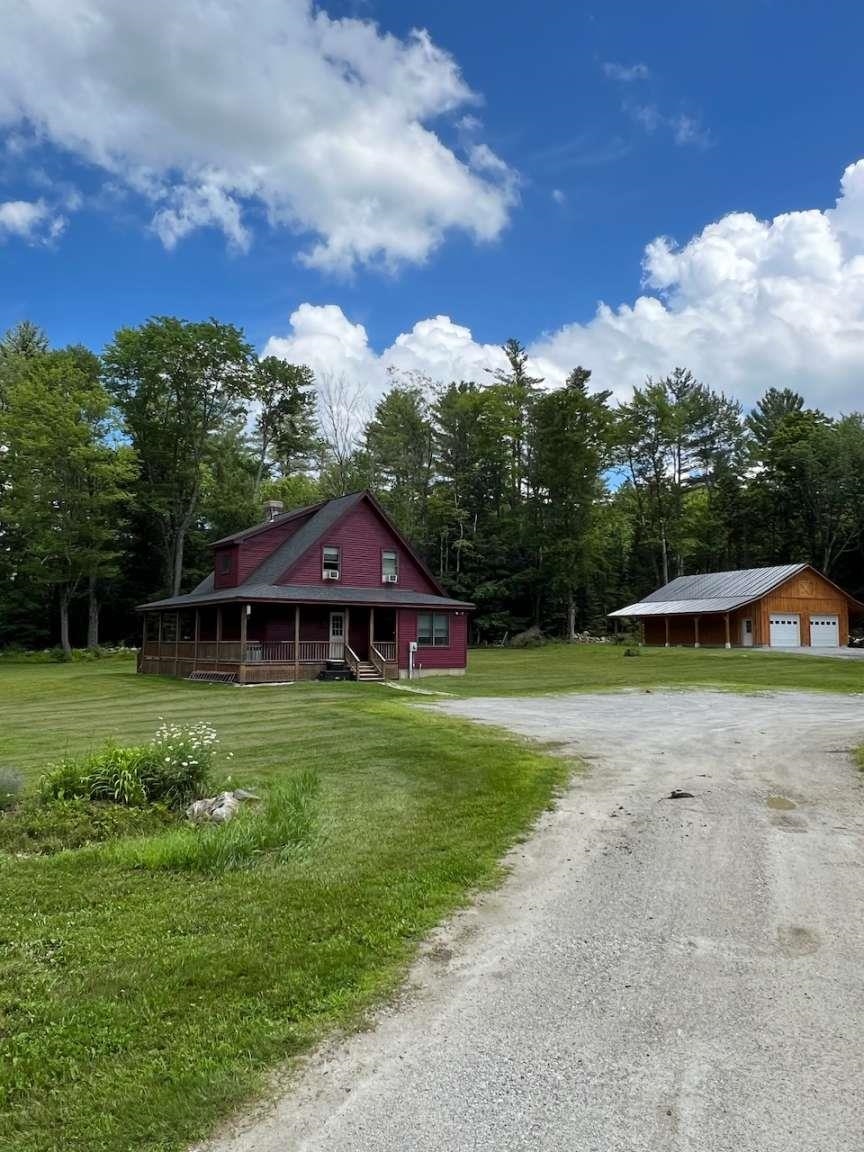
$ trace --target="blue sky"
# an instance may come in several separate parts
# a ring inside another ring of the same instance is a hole
[[[209,17],[205,6],[153,4],[145,28],[107,0],[43,0],[16,9],[0,50],[0,329],[28,316],[42,324],[56,343],[80,341],[99,349],[117,328],[160,312],[241,323],[257,347],[308,359],[318,371],[357,376],[375,390],[387,365],[437,376],[495,362],[494,346],[513,335],[528,344],[551,383],[581,360],[620,394],[644,375],[687,362],[712,383],[752,399],[767,384],[791,382],[830,408],[850,407],[864,367],[864,256],[864,168],[850,168],[864,156],[861,5],[790,2],[541,4],[423,4],[402,0],[324,4],[325,28],[303,0],[260,0],[253,18],[234,0]],[[438,150],[427,174],[412,185],[418,136]],[[351,74],[347,89],[320,70],[335,56]],[[113,12],[100,42],[87,46],[89,21]],[[371,109],[358,140],[351,91]],[[673,242],[655,251],[643,273],[645,248],[660,236]],[[417,27],[429,32],[418,58],[410,35]],[[428,330],[414,327],[440,315],[452,322]],[[640,319],[628,310],[640,296],[649,301]],[[233,11],[238,24],[227,32],[217,26]],[[611,319],[596,319],[601,300],[613,310]],[[170,15],[161,42],[160,8]]]

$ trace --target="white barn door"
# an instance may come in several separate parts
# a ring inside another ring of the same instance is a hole
[[[819,615],[810,617],[810,643],[812,647],[839,647],[839,621],[837,615]]]
[[[780,614],[771,614],[769,618],[770,632],[770,647],[797,647],[801,645],[800,630],[800,618],[798,614],[782,613]]]

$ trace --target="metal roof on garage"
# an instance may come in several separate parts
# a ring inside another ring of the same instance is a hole
[[[760,598],[809,566],[806,562],[786,565],[678,577],[639,602],[608,614],[612,617],[625,617],[705,614],[730,611]]]

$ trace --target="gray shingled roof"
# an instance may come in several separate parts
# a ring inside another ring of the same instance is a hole
[[[609,614],[612,617],[626,617],[664,615],[687,615],[730,611],[758,599],[807,567],[805,563],[679,577],[638,602]]]
[[[337,585],[279,585],[275,582],[285,573],[346,513],[367,496],[386,519],[386,515],[368,493],[360,491],[300,509],[216,542],[220,544],[240,541],[280,523],[308,515],[308,520],[287,540],[266,558],[237,586],[215,590],[214,573],[210,573],[188,594],[139,605],[139,609],[197,606],[236,601],[282,601],[306,603],[360,604],[473,608],[472,604],[434,593],[429,594],[391,588],[359,588]],[[437,581],[407,542],[403,541],[435,587]]]
[[[474,606],[468,602],[405,589],[358,587],[335,585],[301,585],[245,584],[240,586],[214,591],[195,592],[138,606],[141,610],[198,607],[230,602],[250,602],[263,601],[272,602],[375,605],[386,607],[420,607],[470,609]]]
[[[247,577],[242,586],[268,584],[272,584],[296,562],[340,517],[363,499],[363,492],[358,492],[328,501],[283,544],[263,560],[261,564]]]

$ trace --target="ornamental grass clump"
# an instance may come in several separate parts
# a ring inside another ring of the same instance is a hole
[[[103,850],[112,863],[141,870],[211,873],[249,868],[266,861],[275,862],[288,860],[309,847],[315,835],[319,781],[316,772],[306,771],[284,783],[273,783],[261,804],[245,807],[229,823],[178,827],[152,836],[119,842]]]

